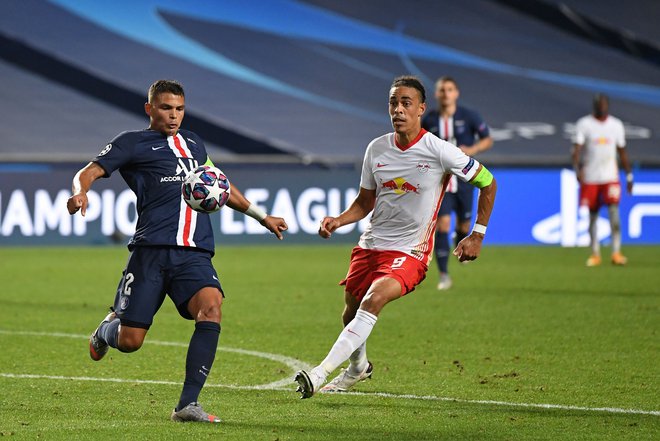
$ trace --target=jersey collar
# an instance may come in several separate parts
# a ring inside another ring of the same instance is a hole
[[[399,144],[396,138],[396,134],[394,134],[394,140],[396,147],[397,147],[402,151],[406,151],[419,141],[427,131],[423,128],[422,128],[416,138],[414,139],[408,144],[404,146]]]

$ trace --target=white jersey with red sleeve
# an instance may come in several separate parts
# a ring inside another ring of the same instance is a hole
[[[574,138],[574,144],[583,145],[583,182],[591,184],[618,182],[617,147],[625,147],[625,133],[622,121],[610,115],[604,121],[600,121],[592,115],[588,115],[578,120]]]
[[[428,265],[431,258],[438,210],[449,178],[454,174],[464,181],[471,180],[479,167],[479,162],[468,156],[454,145],[443,140],[422,129],[417,138],[407,146],[401,146],[396,143],[394,133],[390,133],[375,139],[368,145],[363,162],[360,187],[376,191],[375,207],[369,225],[361,236],[358,244],[361,248],[380,250],[393,250],[406,253]]]

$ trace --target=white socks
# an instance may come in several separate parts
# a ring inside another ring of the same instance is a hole
[[[608,206],[608,212],[610,223],[611,228],[612,246],[612,252],[616,253],[620,252],[621,248],[621,233],[620,222],[619,209],[617,205],[612,204]]]
[[[598,212],[591,212],[590,210],[589,217],[589,232],[591,243],[592,255],[600,256],[600,244],[597,235],[597,230]]]
[[[357,367],[361,364],[366,361],[366,347],[365,343],[373,328],[378,317],[359,308],[354,318],[342,331],[329,353],[319,366],[326,377],[350,357],[351,359],[351,365]],[[318,367],[314,369],[319,371]]]

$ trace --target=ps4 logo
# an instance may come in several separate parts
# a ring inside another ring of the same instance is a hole
[[[574,171],[565,169],[561,171],[560,179],[561,185],[561,193],[560,212],[538,222],[532,227],[532,236],[539,242],[547,244],[559,244],[566,247],[581,246],[588,246],[590,241],[588,232],[589,214],[587,207],[579,207],[578,200],[579,185]],[[643,218],[648,217],[660,217],[660,202],[640,202],[633,205],[628,214],[628,229],[627,234],[630,239],[637,239],[643,236]],[[660,183],[635,183],[632,196],[660,196]],[[597,223],[598,239],[602,241],[610,237],[611,231],[608,219],[599,216]]]

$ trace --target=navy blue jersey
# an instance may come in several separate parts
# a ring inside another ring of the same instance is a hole
[[[422,127],[433,134],[458,146],[471,146],[475,144],[475,137],[482,139],[489,136],[489,130],[488,126],[477,112],[471,110],[458,105],[452,119],[451,127],[445,128],[440,120],[440,115],[438,110],[432,110],[423,117],[422,122]]]
[[[144,130],[123,132],[113,139],[93,161],[100,165],[106,171],[106,178],[118,169],[131,190],[136,194],[138,219],[135,234],[129,243],[129,249],[138,246],[172,246],[195,247],[214,253],[214,239],[209,215],[194,211],[182,200],[181,189],[184,176],[207,161],[207,153],[201,138],[191,131],[181,130],[174,136],[167,136],[149,129]]]

